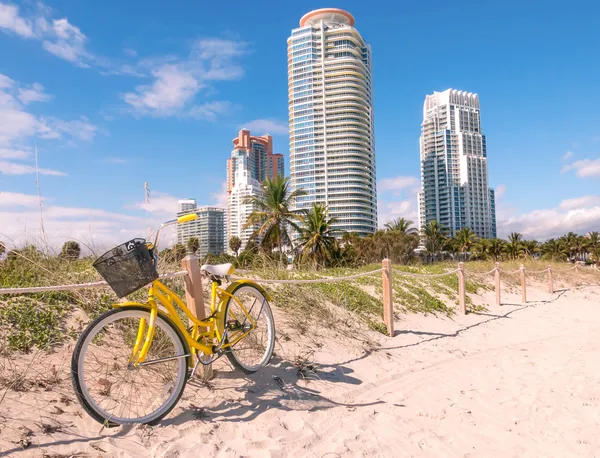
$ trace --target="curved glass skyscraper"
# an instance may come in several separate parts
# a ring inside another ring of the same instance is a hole
[[[291,182],[294,188],[304,188],[309,195],[298,199],[297,208],[309,208],[315,201],[327,205],[338,222],[335,228],[341,233],[354,232],[365,235],[375,232],[377,227],[377,203],[372,81],[371,50],[354,27],[354,17],[349,13],[339,9],[326,8],[310,12],[301,18],[299,28],[293,30],[288,40],[288,66]]]

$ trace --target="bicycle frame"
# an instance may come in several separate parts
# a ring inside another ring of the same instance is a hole
[[[126,302],[114,304],[115,307],[141,306],[150,310],[150,315],[147,334],[146,331],[146,320],[141,318],[135,343],[129,362],[135,366],[143,364],[152,343],[154,335],[156,316],[160,313],[165,313],[159,310],[159,304],[166,308],[167,315],[179,330],[187,343],[189,354],[176,357],[187,357],[189,366],[194,367],[194,357],[199,351],[205,355],[211,355],[216,352],[233,346],[252,331],[256,326],[256,322],[243,305],[232,293],[239,284],[250,284],[259,290],[268,301],[268,298],[264,290],[258,285],[247,280],[242,280],[231,283],[227,289],[220,288],[215,280],[211,285],[211,301],[210,306],[211,314],[206,320],[201,320],[195,317],[179,296],[160,281],[156,279],[149,289],[147,303],[131,302]],[[227,324],[225,323],[224,308],[227,303],[231,299],[235,300],[245,315],[251,325],[250,329],[233,336],[228,336]],[[191,322],[191,334],[177,312],[177,308],[181,309]],[[225,345],[225,337],[228,337],[228,341]],[[200,328],[207,329],[201,333]],[[207,345],[210,341],[213,345]]]

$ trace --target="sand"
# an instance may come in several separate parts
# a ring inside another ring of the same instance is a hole
[[[188,456],[249,457],[380,457],[437,456],[445,457],[536,456],[600,456],[600,286],[561,291],[552,295],[530,287],[528,304],[522,305],[518,294],[503,296],[504,306],[489,306],[485,313],[449,318],[402,314],[396,323],[397,335],[393,338],[379,338],[379,348],[329,335],[319,343],[301,349],[286,341],[279,345],[273,365],[247,379],[222,362],[216,363],[217,377],[207,385],[195,380],[190,383],[179,406],[157,427],[137,427],[102,430],[75,402],[67,380],[46,390],[37,387],[26,392],[8,392],[0,405],[0,456],[184,457]],[[314,367],[305,371],[306,380],[290,360],[304,352]],[[67,349],[53,356],[60,372],[69,354]],[[478,302],[493,302],[493,293],[486,293]],[[18,440],[32,441],[25,451]]]

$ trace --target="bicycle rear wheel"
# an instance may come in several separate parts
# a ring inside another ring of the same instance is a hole
[[[227,348],[225,353],[232,364],[246,374],[254,373],[269,363],[273,353],[275,342],[275,325],[271,309],[266,299],[258,289],[250,285],[240,285],[233,290],[232,294],[243,306],[256,323],[256,327],[244,336],[251,326],[250,321],[236,300],[229,298],[225,311],[225,326],[227,330],[226,344],[232,343],[232,346]]]
[[[79,338],[72,356],[72,382],[77,397],[88,414],[97,421],[109,426],[138,423],[155,425],[174,408],[184,390],[188,375],[186,356],[189,352],[185,341],[176,327],[169,319],[159,314],[156,318],[154,336],[143,366],[134,367],[129,363],[139,331],[141,332],[143,344],[147,333],[150,316],[148,309],[141,307],[125,307],[111,310],[101,315],[88,326]]]

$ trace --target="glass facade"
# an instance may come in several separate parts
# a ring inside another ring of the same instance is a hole
[[[322,203],[329,207],[331,216],[337,219],[335,228],[340,236],[345,232],[355,232],[365,236],[377,230],[377,204],[372,82],[371,50],[354,27],[354,20],[349,13],[334,8],[312,11],[303,17],[300,28],[293,30],[288,42],[288,65],[291,185],[294,189],[302,188],[308,193],[297,201],[297,208],[309,208],[315,202]]]

